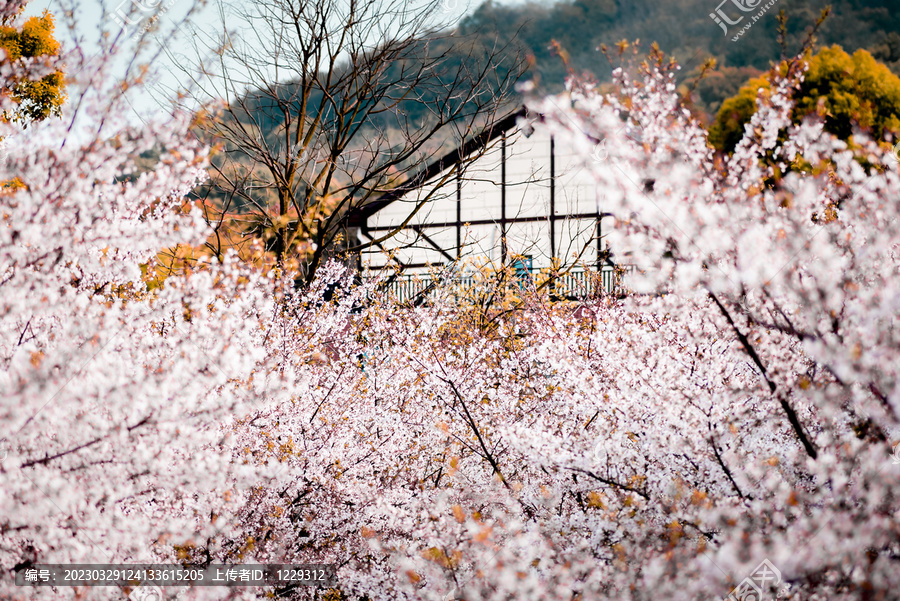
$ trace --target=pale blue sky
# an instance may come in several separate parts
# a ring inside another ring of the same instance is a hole
[[[136,118],[144,119],[150,114],[160,111],[167,91],[177,88],[184,83],[185,77],[175,65],[193,64],[192,57],[196,60],[196,54],[191,52],[196,36],[192,28],[211,33],[222,30],[218,2],[213,0],[192,15],[189,26],[182,21],[193,4],[192,0],[68,0],[33,0],[26,6],[26,16],[37,15],[47,8],[57,16],[57,37],[65,47],[71,47],[70,34],[66,30],[64,6],[74,6],[77,35],[82,36],[89,50],[96,47],[96,42],[104,29],[114,36],[124,29],[122,39],[136,40],[141,30],[157,14],[161,32],[173,32],[174,36],[165,44],[164,55],[158,63],[160,74],[152,93],[142,93],[134,99],[133,108]],[[436,17],[442,21],[458,18],[475,9],[482,0],[443,0],[444,12]],[[144,53],[145,58],[158,50],[161,45],[150,39]],[[229,19],[229,28],[239,29],[240,23],[235,19]],[[127,65],[123,59],[122,70]]]

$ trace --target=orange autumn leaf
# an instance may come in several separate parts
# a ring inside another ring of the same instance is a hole
[[[454,505],[452,508],[453,514],[457,522],[462,523],[465,521],[466,516],[463,510],[460,505]]]

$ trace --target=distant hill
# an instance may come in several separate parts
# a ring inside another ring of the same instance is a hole
[[[465,38],[486,48],[509,44],[511,52],[519,52],[533,59],[533,66],[525,77],[536,79],[544,92],[554,93],[562,89],[568,68],[553,45],[564,50],[569,66],[577,72],[589,72],[602,81],[609,79],[612,66],[598,49],[602,43],[611,48],[620,40],[639,41],[645,50],[655,41],[665,53],[676,58],[682,67],[681,81],[692,80],[705,60],[711,57],[717,60],[717,68],[700,83],[694,95],[696,106],[708,119],[714,115],[723,100],[735,94],[747,80],[768,69],[771,62],[780,59],[776,14],[783,9],[788,17],[787,52],[792,53],[799,49],[809,29],[826,6],[832,6],[832,15],[821,28],[816,42],[819,47],[838,44],[850,53],[863,47],[900,75],[900,0],[778,0],[738,41],[732,41],[733,34],[750,20],[750,12],[739,25],[729,27],[727,36],[710,16],[719,7],[733,19],[742,14],[733,3],[761,7],[771,0],[587,0],[566,0],[540,3],[498,4],[488,0],[463,19],[452,35]],[[400,109],[405,116],[426,123],[429,115],[429,95],[427,90],[403,103]],[[249,104],[261,105],[257,117],[266,112],[266,93],[249,92]],[[446,51],[447,33],[429,42],[434,52]],[[444,64],[446,72],[453,73],[454,62],[465,62],[467,57],[450,54]],[[392,126],[390,116],[383,113],[379,122],[370,125],[383,128]],[[509,66],[500,64],[496,67],[502,71]],[[269,123],[273,131],[279,124]]]
[[[900,0],[779,0],[735,43],[731,37],[750,20],[749,15],[738,25],[730,26],[728,36],[710,16],[720,5],[721,0],[564,0],[556,3],[500,5],[488,0],[462,21],[459,31],[505,41],[515,39],[521,49],[532,54],[535,61],[534,73],[545,90],[552,92],[561,89],[566,73],[566,67],[550,45],[554,40],[566,51],[571,67],[578,71],[588,71],[604,81],[612,71],[606,59],[597,49],[602,43],[610,47],[621,40],[640,40],[645,48],[656,41],[664,52],[675,57],[683,67],[682,78],[689,78],[708,56],[716,58],[719,66],[717,74],[698,88],[700,106],[713,113],[723,99],[733,95],[742,83],[780,58],[781,52],[777,38],[777,12],[783,9],[788,17],[788,49],[793,52],[800,47],[807,31],[827,5],[832,7],[832,15],[819,31],[818,46],[838,44],[850,53],[860,48],[868,49],[897,72],[900,56]],[[721,9],[733,19],[742,14],[731,1],[726,0]],[[768,0],[732,0],[748,6],[764,6]]]

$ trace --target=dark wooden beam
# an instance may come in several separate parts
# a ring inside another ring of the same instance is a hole
[[[403,269],[431,268],[434,267],[443,267],[447,264],[443,263],[432,263],[424,262],[422,263],[414,263],[402,264],[404,265]],[[370,265],[370,270],[378,270],[387,268],[389,264],[383,265]]]
[[[425,241],[449,260],[451,263],[456,259],[447,252],[422,231],[423,227],[421,226],[413,226],[413,230],[417,232]]]
[[[409,225],[406,229],[415,229],[419,228],[428,229],[446,228],[455,227],[457,221],[445,221],[413,225]],[[528,223],[543,222],[548,220],[548,216],[543,215],[531,217],[514,217],[505,219],[507,224]],[[589,213],[567,214],[557,216],[557,220],[597,220],[597,212]],[[464,221],[463,223],[473,226],[478,225],[498,225],[497,219],[482,219],[484,220]],[[378,231],[389,231],[394,229],[398,226],[380,226],[376,227],[368,227],[367,231],[377,232]],[[602,213],[603,217],[611,216],[611,213]]]
[[[507,231],[506,202],[506,160],[507,156],[506,149],[506,134],[504,132],[501,138],[501,231],[501,265],[505,265],[507,257],[507,245],[506,241]]]
[[[550,238],[551,259],[556,258],[555,231],[555,223],[556,219],[555,210],[555,140],[551,135],[550,144],[550,189],[549,193],[550,197],[549,220]]]
[[[365,225],[369,217],[410,192],[419,188],[427,182],[447,169],[455,166],[459,167],[469,156],[482,149],[515,126],[519,118],[526,115],[526,109],[522,107],[495,122],[477,135],[471,138],[460,146],[431,163],[408,180],[397,187],[387,191],[376,199],[353,211],[344,218],[347,227],[357,227]]]
[[[456,234],[457,258],[461,258],[462,248],[462,239],[461,235],[462,231],[462,210],[461,206],[462,198],[462,191],[461,170],[457,168],[456,187]]]
[[[402,271],[410,267],[415,267],[412,265],[405,264],[395,257],[380,243],[375,242],[379,249],[390,256],[392,261],[396,262]],[[374,241],[374,237],[369,234],[368,228],[362,227],[359,232],[370,239],[368,240]],[[357,256],[357,264],[359,267],[359,272],[362,272],[362,253],[360,252]]]

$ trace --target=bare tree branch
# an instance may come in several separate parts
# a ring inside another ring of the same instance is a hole
[[[421,171],[418,166],[449,144],[456,146],[474,132],[489,126],[510,103],[512,88],[526,64],[508,45],[486,46],[475,38],[457,35],[453,29],[430,24],[442,8],[440,0],[411,4],[403,0],[311,0],[253,0],[237,16],[252,29],[252,39],[238,41],[225,31],[205,45],[223,49],[204,81],[196,82],[192,100],[207,106],[218,99],[225,101],[221,110],[200,121],[199,133],[221,147],[213,158],[209,194],[244,218],[223,219],[220,211],[210,223],[217,231],[217,245],[247,235],[262,237],[277,265],[297,267],[308,284],[324,260],[343,251],[357,252],[382,243],[386,238],[351,244],[348,220],[352,214]],[[409,209],[410,218],[438,194],[451,179],[449,175]],[[465,157],[459,170],[478,156]],[[223,24],[231,18],[221,6]]]

